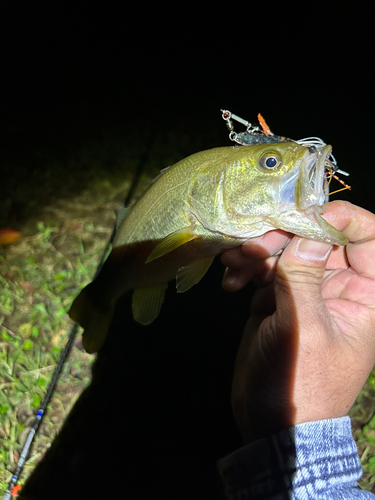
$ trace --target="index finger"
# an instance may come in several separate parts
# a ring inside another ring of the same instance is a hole
[[[259,237],[251,238],[240,246],[226,251],[222,255],[222,263],[227,267],[235,269],[239,269],[254,263],[258,260],[263,260],[280,253],[290,241],[293,235],[281,230],[272,230]]]
[[[346,247],[346,252],[348,260],[353,270],[362,275],[369,278],[375,279],[375,215],[364,209],[345,201],[335,201],[324,205],[325,212],[322,216],[328,222],[348,237],[349,241]]]

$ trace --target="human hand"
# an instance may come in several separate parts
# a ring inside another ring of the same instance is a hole
[[[339,417],[346,415],[367,378],[375,362],[375,215],[350,203],[338,201],[326,204],[324,218],[350,238],[347,247],[336,247],[294,236],[288,245],[290,234],[275,231],[265,236],[261,242],[262,248],[258,249],[258,259],[252,242],[223,254],[223,261],[228,267],[222,284],[226,289],[235,291],[243,287],[255,275],[260,287],[253,298],[251,316],[246,326],[237,357],[232,390],[232,405],[235,418],[245,442],[251,442],[286,427],[308,421]],[[280,250],[286,243],[287,246],[280,257],[271,257],[274,250]]]

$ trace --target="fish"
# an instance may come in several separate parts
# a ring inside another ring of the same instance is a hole
[[[133,206],[118,210],[117,229],[111,252],[97,277],[83,289],[74,301],[69,312],[70,317],[84,328],[83,345],[87,352],[92,353],[100,349],[106,337],[117,300],[127,291],[133,288],[132,307],[134,319],[143,325],[151,324],[159,315],[169,280],[176,279],[177,292],[185,292],[202,279],[215,257],[224,251],[241,245],[249,239],[275,229],[280,229],[304,237],[337,245],[347,245],[347,238],[321,217],[326,196],[323,185],[325,181],[325,162],[331,151],[331,146],[309,148],[292,141],[286,142],[215,148],[198,152],[163,170]]]

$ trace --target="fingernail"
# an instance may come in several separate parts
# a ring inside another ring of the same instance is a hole
[[[299,243],[297,247],[297,252],[299,256],[305,260],[325,260],[332,248],[332,244],[320,242],[308,239],[302,238]]]
[[[233,288],[236,284],[238,277],[238,270],[234,269],[231,269],[227,268],[224,275],[222,283],[223,288],[224,287]]]

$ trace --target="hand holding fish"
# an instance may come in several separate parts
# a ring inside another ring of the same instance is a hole
[[[221,259],[226,268],[222,284],[224,289],[231,292],[239,291],[253,279],[256,283],[260,283],[264,286],[272,281],[278,257],[291,240],[294,235],[281,230],[275,230],[258,237],[252,238],[239,247],[227,251],[223,253]]]
[[[232,394],[233,411],[244,441],[251,442],[286,427],[304,422],[344,416],[349,410],[375,363],[375,341],[373,337],[375,326],[375,215],[351,204],[339,201],[325,205],[325,219],[349,238],[347,247],[332,247],[330,244],[294,237],[279,257],[259,258],[259,251],[264,257],[283,247],[291,236],[286,233],[268,233],[261,242],[261,248],[257,250],[251,241],[240,249],[229,250],[223,257],[225,264],[231,266],[224,279],[224,286],[232,290],[242,288],[255,272],[258,276],[260,287],[252,302],[252,313],[244,332],[236,362]],[[254,264],[258,250],[258,262]]]

